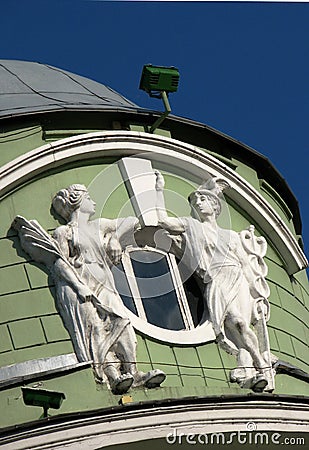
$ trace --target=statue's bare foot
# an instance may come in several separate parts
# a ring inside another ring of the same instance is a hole
[[[148,372],[144,375],[143,383],[145,387],[150,388],[152,388],[159,387],[162,382],[166,379],[166,374],[162,371],[158,369],[155,369]]]
[[[264,374],[261,373],[252,379],[252,383],[251,388],[254,392],[263,392],[268,383],[268,382]]]
[[[166,376],[166,374],[162,371],[158,369],[154,369],[146,373],[141,371],[136,372],[134,376],[134,382],[133,387],[137,387],[144,386],[148,388],[154,388],[160,386],[161,383],[165,380]]]
[[[131,386],[134,380],[134,378],[131,374],[127,373],[120,375],[116,380],[112,381],[111,388],[113,393],[116,394],[123,394],[127,392]]]
[[[230,373],[230,382],[237,382],[240,387],[247,389],[251,389],[255,392],[263,392],[266,387],[268,383],[266,376],[262,373],[255,372],[255,374],[251,374],[251,376],[247,373],[245,369],[241,368],[235,368]]]

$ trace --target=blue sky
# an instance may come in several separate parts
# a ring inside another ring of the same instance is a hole
[[[179,91],[169,97],[173,113],[205,123],[245,143],[267,157],[282,174],[299,200],[303,224],[303,234],[307,250],[309,248],[308,167],[309,53],[309,3],[221,2],[110,2],[90,0],[1,0],[0,31],[0,59],[20,59],[47,63],[93,79],[110,86],[140,106],[161,109],[161,103],[138,90],[141,68],[146,63],[179,67],[181,75]]]

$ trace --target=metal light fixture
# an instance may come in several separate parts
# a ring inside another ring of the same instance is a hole
[[[32,388],[26,387],[22,387],[23,400],[25,405],[32,406],[38,406],[43,407],[43,417],[48,417],[48,409],[51,408],[55,409],[59,409],[64,399],[66,398],[64,393],[55,391],[51,391],[43,389]]]
[[[139,88],[147,92],[152,97],[162,99],[164,104],[165,110],[164,112],[150,128],[150,132],[153,133],[155,129],[159,127],[159,126],[171,111],[171,108],[168,99],[168,94],[177,91],[180,77],[178,69],[174,67],[153,66],[149,64],[143,67]]]

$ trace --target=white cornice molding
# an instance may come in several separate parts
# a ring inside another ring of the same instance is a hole
[[[126,131],[106,131],[84,134],[60,140],[43,146],[29,152],[15,159],[0,169],[0,198],[8,194],[14,189],[28,181],[36,175],[41,174],[50,169],[59,167],[63,164],[106,156],[113,156],[150,155],[151,159],[159,161],[174,169],[175,173],[180,169],[184,170],[194,178],[202,180],[206,170],[213,176],[219,176],[227,181],[231,187],[228,193],[229,197],[252,217],[259,226],[263,234],[270,241],[281,256],[288,274],[291,275],[307,267],[308,261],[292,233],[278,214],[256,189],[251,186],[245,179],[226,165],[214,157],[194,146],[186,143],[165,137],[147,133]],[[173,160],[178,162],[173,165]]]
[[[174,434],[177,438],[176,448],[182,443],[186,446],[187,442],[184,436],[191,435],[191,445],[194,437],[197,441],[199,436],[205,439],[205,435],[214,435],[218,433],[227,433],[225,440],[235,439],[229,442],[237,443],[238,436],[242,439],[241,443],[249,442],[250,436],[254,439],[252,431],[258,433],[267,433],[270,445],[284,443],[282,433],[293,433],[293,437],[306,432],[308,428],[309,415],[307,405],[299,403],[285,401],[279,398],[266,401],[261,399],[236,401],[226,401],[218,398],[215,402],[197,402],[193,400],[182,405],[143,405],[135,409],[133,404],[118,411],[91,413],[89,417],[72,417],[63,415],[61,420],[53,422],[52,418],[31,424],[26,429],[24,424],[20,429],[12,427],[11,433],[7,432],[3,438],[0,437],[0,445],[3,450],[49,449],[60,450],[64,449],[71,450],[78,448],[82,450],[92,450],[122,444],[145,441],[152,439],[165,439],[168,435],[170,444]]]

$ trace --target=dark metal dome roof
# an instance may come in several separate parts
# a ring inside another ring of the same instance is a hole
[[[107,86],[86,78],[46,64],[42,64],[35,62],[8,60],[0,60],[0,118],[5,118],[48,111],[69,110],[129,110],[134,111],[142,109]]]

